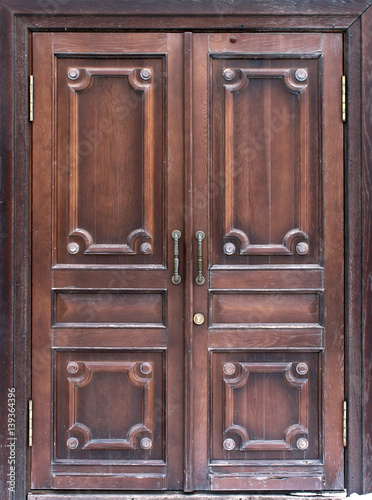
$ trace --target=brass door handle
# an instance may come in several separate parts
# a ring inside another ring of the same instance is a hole
[[[171,280],[173,284],[179,284],[181,281],[181,277],[179,274],[179,249],[178,242],[181,236],[181,232],[178,230],[174,230],[172,233],[172,237],[174,240],[174,273]]]
[[[202,242],[205,237],[205,233],[204,232],[200,230],[196,232],[195,236],[198,242],[198,275],[195,279],[196,284],[198,285],[202,285],[205,283],[205,279],[202,273],[203,273],[203,269],[202,248]]]

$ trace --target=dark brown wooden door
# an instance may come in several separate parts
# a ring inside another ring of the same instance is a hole
[[[183,288],[175,285],[170,292],[173,248],[171,234],[173,229],[183,230],[183,102],[182,35],[150,34],[68,34],[36,34],[34,40],[35,113],[33,127],[33,367],[34,431],[32,461],[32,487],[66,489],[179,489],[183,487]]]
[[[341,115],[342,36],[337,34],[71,34],[37,34],[33,36],[35,103],[33,130],[33,245],[32,390],[34,406],[34,439],[32,451],[32,489],[204,490],[337,490],[343,488],[342,404],[343,398],[343,133]],[[174,230],[182,233],[175,252]],[[179,259],[180,282],[173,278]]]

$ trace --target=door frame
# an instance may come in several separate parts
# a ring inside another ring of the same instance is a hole
[[[372,313],[368,306],[372,298],[371,276],[372,272],[372,100],[372,0],[349,0],[346,5],[335,6],[333,0],[263,0],[235,0],[233,4],[225,0],[190,2],[159,0],[113,0],[105,4],[99,0],[0,0],[0,63],[3,70],[0,74],[0,116],[5,117],[0,124],[0,183],[2,190],[0,209],[1,238],[0,269],[1,364],[0,399],[5,406],[9,387],[14,387],[16,394],[16,499],[26,499],[29,486],[29,455],[27,439],[29,372],[24,368],[29,366],[30,299],[30,130],[28,98],[28,79],[31,63],[30,40],[32,31],[83,30],[121,31],[125,30],[174,31],[306,31],[342,32],[344,36],[345,73],[347,77],[347,104],[348,116],[345,128],[345,225],[346,299],[345,316],[346,338],[346,398],[348,402],[348,446],[346,450],[346,481],[348,493],[367,493],[372,491],[372,450],[369,444],[372,439],[372,373],[370,362],[372,355]],[[4,473],[0,478],[0,489],[7,490],[9,450],[4,445],[0,450],[0,460]],[[7,418],[0,421],[2,436],[8,433]]]

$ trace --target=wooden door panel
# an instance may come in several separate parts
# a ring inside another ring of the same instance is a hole
[[[301,476],[302,488],[322,489],[321,442],[319,431],[319,417],[320,411],[319,386],[320,378],[318,353],[290,353],[286,352],[265,354],[234,352],[214,352],[211,357],[212,371],[212,431],[210,481],[212,489],[238,489],[240,485],[247,489],[281,489],[292,488],[297,474]],[[296,462],[296,474],[292,469]]]
[[[83,289],[79,291],[54,291],[54,327],[77,327],[81,326],[88,327],[128,327],[132,325],[145,327],[164,326],[164,293],[160,292],[156,293],[125,291],[103,292],[90,289],[88,293]]]
[[[183,316],[183,290],[171,282],[173,270],[173,229],[184,232],[182,211],[176,207],[183,196],[183,162],[182,57],[182,36],[162,34],[38,34],[33,39],[35,55],[34,78],[39,82],[34,96],[39,108],[35,114],[33,128],[34,153],[33,162],[33,356],[34,432],[32,488],[43,489],[157,490],[182,488],[183,452],[183,346],[179,327]],[[52,87],[42,84],[50,79]]]
[[[219,465],[215,461],[222,460],[234,463],[255,459],[266,460],[272,458],[279,460],[302,459],[319,460],[318,410],[319,365],[317,353],[304,354],[282,353],[259,354],[255,353],[227,353],[213,352],[212,359],[213,394],[212,399],[214,407],[212,414],[213,424],[213,465]]]
[[[57,462],[64,461],[86,463],[99,459],[120,461],[127,465],[131,462],[158,461],[158,465],[164,465],[164,414],[164,406],[158,403],[164,400],[163,390],[164,378],[162,353],[135,353],[85,352],[57,351],[55,360],[57,407],[56,433],[57,439],[55,453]]]
[[[55,176],[55,221],[57,249],[56,264],[80,264],[129,263],[164,264],[164,214],[163,210],[164,160],[164,106],[163,97],[165,86],[164,72],[165,62],[164,57],[147,58],[117,57],[108,59],[68,58],[57,58],[56,64],[57,80],[57,166]],[[111,257],[97,257],[105,254]]]
[[[318,55],[314,54],[312,59],[305,59],[253,56],[244,58],[240,56],[212,58],[212,80],[213,118],[212,189],[213,251],[215,263],[292,262],[318,263],[319,221],[319,155],[320,137],[317,125],[320,113],[318,96],[321,68]],[[218,108],[224,110],[221,118]],[[223,220],[223,227],[218,223]]]
[[[203,325],[194,325],[194,382],[198,388],[194,401],[194,430],[198,447],[194,452],[195,468],[194,487],[218,490],[317,490],[343,488],[341,421],[343,394],[343,321],[338,313],[343,302],[343,209],[336,214],[332,204],[340,207],[343,197],[342,125],[339,96],[342,68],[342,40],[339,36],[252,34],[226,34],[194,35],[194,81],[209,97],[207,107],[194,106],[194,136],[204,134],[195,147],[194,174],[197,184],[194,200],[194,230],[202,230],[207,233],[208,262],[204,263],[207,279],[204,292],[194,284],[194,299],[198,311],[209,317]],[[208,193],[207,214],[202,200],[201,193]],[[210,425],[209,437],[204,437],[205,419]],[[339,377],[339,383],[330,389],[329,381]],[[338,269],[339,285],[335,283],[334,268]],[[209,134],[202,129],[205,121],[209,126]],[[209,379],[199,376],[205,371],[209,373]]]
[[[230,327],[239,326],[277,324],[285,324],[319,326],[319,298],[317,294],[302,293],[302,294],[279,292],[264,292],[262,293],[213,293],[211,299],[211,326],[216,326],[220,327],[224,325]]]

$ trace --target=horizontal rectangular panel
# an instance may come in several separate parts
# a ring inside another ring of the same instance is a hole
[[[91,291],[54,291],[54,326],[73,325],[104,325],[147,324],[164,324],[164,293],[113,292]]]
[[[209,347],[212,349],[227,348],[242,349],[272,349],[270,350],[281,349],[293,350],[302,349],[313,349],[318,350],[322,349],[324,344],[323,336],[323,330],[321,327],[303,328],[282,328],[275,327],[271,328],[261,328],[235,329],[231,330],[227,329],[215,329],[211,328],[209,331]]]
[[[299,294],[293,293],[211,293],[212,320],[212,324],[216,325],[221,324],[225,325],[230,324],[264,324],[283,323],[287,324],[296,323],[308,323],[315,324],[319,322],[319,298],[317,294],[313,293],[303,293]]]
[[[231,289],[235,290],[240,289],[244,290],[275,289],[316,290],[318,291],[323,290],[323,278],[324,272],[322,268],[314,269],[295,269],[291,270],[285,269],[270,269],[260,270],[254,269],[244,270],[231,268],[228,270],[211,270],[210,275],[210,287],[213,289]]]
[[[321,34],[302,34],[296,37],[291,34],[266,34],[266,36],[258,34],[235,33],[236,42],[232,45],[231,40],[231,33],[223,33],[221,34],[213,34],[209,35],[209,49],[212,53],[231,54],[237,54],[241,53],[246,54],[269,54],[273,52],[273,36],[275,36],[275,52],[279,54],[293,54],[297,53],[310,55],[310,57],[314,57],[316,52],[320,52],[322,45]]]
[[[67,53],[70,54],[75,53],[82,54],[86,53],[91,54],[121,54],[126,53],[131,54],[146,53],[144,54],[165,53],[167,49],[168,35],[160,33],[132,33],[128,34],[120,33],[100,33],[99,38],[95,34],[89,33],[70,33],[64,37],[62,33],[55,37],[54,44],[54,53],[59,54]]]
[[[259,491],[272,490],[293,490],[297,491],[318,490],[323,490],[323,475],[311,476],[301,475],[284,477],[280,473],[277,475],[272,474],[268,475],[258,474],[254,476],[245,476],[244,474],[230,475],[210,474],[210,482],[211,490],[255,490]]]
[[[135,461],[137,465],[148,460],[164,460],[164,425],[165,415],[164,392],[164,353],[148,351],[131,352],[71,350],[54,352],[54,373],[56,396],[54,412],[55,444],[55,459],[73,464],[97,464],[97,460],[108,460],[125,464]]]
[[[93,328],[57,328],[53,330],[53,348],[71,348],[75,347],[91,349],[94,345],[95,348],[103,347],[118,348],[159,348],[164,349],[167,345],[167,335],[165,327],[153,328],[150,327],[142,329],[138,328],[104,328],[97,327]]]
[[[144,471],[142,474],[93,474],[95,475],[74,473],[73,475],[74,481],[74,488],[81,489],[98,489],[137,490],[150,490],[154,489],[159,490],[165,490],[167,483],[166,474],[152,474]],[[53,474],[52,480],[54,488],[65,489],[71,488],[71,473],[69,474]],[[100,487],[100,483],[105,486]]]
[[[155,269],[143,269],[139,268],[129,269],[113,269],[108,268],[99,270],[67,269],[63,270],[59,269],[53,271],[53,288],[63,288],[106,289],[162,289],[166,289],[166,271]]]

